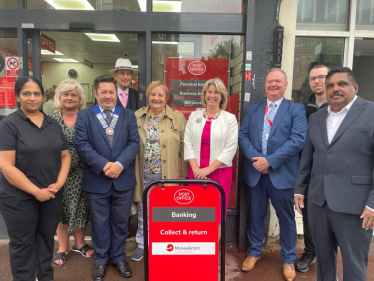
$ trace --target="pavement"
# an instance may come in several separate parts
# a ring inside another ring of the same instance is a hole
[[[241,262],[245,259],[247,254],[243,253],[238,253],[234,244],[227,244],[225,258],[225,281],[232,281],[248,280],[255,281],[282,281],[282,264],[279,251],[276,246],[274,249],[266,249],[263,253],[254,270],[250,272],[241,272]],[[63,267],[55,268],[55,274],[54,276],[56,281],[90,281],[94,264],[92,258],[85,258],[78,253],[70,251],[66,258],[66,263]],[[132,237],[127,244],[126,251],[127,259],[133,271],[133,277],[125,279],[130,281],[137,281],[144,280],[144,265],[143,260],[135,262],[129,258],[136,247],[136,243]],[[0,240],[0,280],[11,281],[12,279],[9,262],[8,245],[6,240]],[[312,265],[307,273],[297,273],[296,280],[301,281],[316,280],[316,265]],[[106,281],[112,280],[115,281],[122,281],[126,280],[118,275],[116,268],[112,265],[108,265],[107,270]],[[372,247],[369,257],[368,276],[367,280],[374,280],[374,250]],[[339,253],[338,260],[338,274],[339,280],[343,280],[341,255]],[[300,241],[297,251],[299,255],[302,251],[302,242]],[[74,241],[70,241],[71,247]]]

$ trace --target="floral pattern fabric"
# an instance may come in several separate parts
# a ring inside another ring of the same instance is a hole
[[[61,215],[59,221],[63,224],[69,224],[68,232],[72,234],[75,228],[85,228],[90,220],[89,212],[85,197],[85,193],[81,189],[81,185],[85,166],[83,161],[79,157],[76,151],[74,142],[75,134],[75,123],[71,128],[67,127],[59,113],[52,112],[48,115],[55,119],[60,125],[68,143],[69,149],[71,156],[71,165],[68,176],[64,185]]]
[[[145,146],[144,161],[144,173],[148,173],[153,174],[161,173],[161,150],[160,145],[159,128],[159,124],[163,117],[163,116],[160,117],[150,116],[149,115],[147,123],[147,134]]]

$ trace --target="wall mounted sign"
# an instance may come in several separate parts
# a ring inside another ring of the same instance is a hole
[[[166,76],[165,77],[166,83],[170,90],[170,96],[168,104],[174,108],[180,111],[184,114],[186,119],[188,119],[189,115],[198,108],[202,108],[201,99],[201,93],[202,87],[206,81],[212,78],[220,78],[224,83],[227,89],[228,88],[229,68],[229,58],[210,58],[206,59],[188,58],[172,58],[168,57],[165,61]]]
[[[245,81],[251,81],[252,77],[251,76],[251,71],[245,71]]]
[[[0,107],[14,107],[16,106],[15,95],[15,78],[7,77],[0,77]]]
[[[56,49],[56,45],[55,40],[54,40],[51,38],[42,33],[41,34],[41,48],[42,48],[49,51],[53,53],[55,53]]]
[[[6,76],[9,77],[18,77],[19,75],[19,58],[17,57],[5,57],[6,69]]]

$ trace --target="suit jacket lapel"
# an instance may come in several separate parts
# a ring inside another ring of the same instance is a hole
[[[138,110],[137,109],[137,101],[138,97],[134,90],[131,87],[129,90],[129,97],[131,97],[130,99],[131,103],[131,107],[128,107],[134,111]]]
[[[327,129],[326,120],[327,122],[327,107],[328,109],[327,105],[325,108],[321,109],[322,113],[319,118],[319,122],[321,131],[322,137],[327,147],[328,146],[329,146],[328,140]]]
[[[94,121],[98,127],[98,129],[102,135],[104,139],[108,145],[109,148],[110,146],[110,145],[108,137],[103,128],[101,124],[94,111],[92,110],[90,110],[93,118],[94,120]]]
[[[129,88],[128,99],[126,108],[133,110],[135,109],[133,109],[132,100],[133,100],[132,97],[132,92],[131,90],[133,89]]]
[[[125,110],[120,110],[120,113],[115,127],[113,139],[112,147],[114,147],[119,135],[125,119],[124,113],[125,115]]]
[[[353,122],[361,113],[364,109],[364,105],[363,107],[364,103],[363,101],[359,96],[356,101],[352,104],[352,106],[343,120],[337,131],[330,144],[331,146],[342,134]]]
[[[117,95],[117,99],[116,106],[120,107],[124,107],[123,106],[118,96]]]
[[[278,109],[274,118],[273,123],[270,130],[269,138],[270,138],[276,129],[283,117],[283,116],[289,107],[290,103],[288,100],[284,99],[283,99]]]
[[[259,134],[260,142],[262,139],[262,135],[264,124],[265,113],[265,109],[267,102],[266,100],[260,104],[258,108],[258,115],[257,113],[258,123]]]

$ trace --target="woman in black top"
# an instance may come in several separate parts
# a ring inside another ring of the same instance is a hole
[[[53,281],[53,270],[51,265],[54,243],[54,235],[58,222],[61,209],[62,195],[61,191],[69,171],[71,159],[67,143],[60,127],[56,121],[39,110],[42,103],[43,88],[40,82],[34,78],[24,77],[16,81],[15,92],[20,109],[10,115],[0,122],[0,169],[3,173],[0,183],[0,209],[7,227],[10,240],[9,247],[10,263],[14,280],[33,281],[36,275],[39,281]]]

